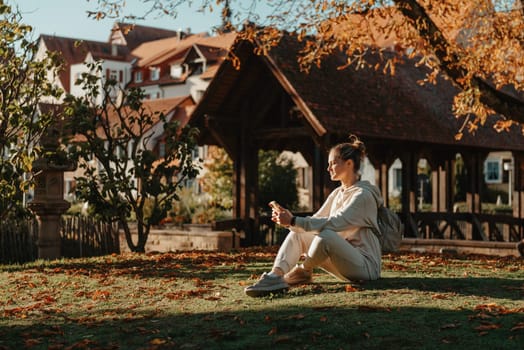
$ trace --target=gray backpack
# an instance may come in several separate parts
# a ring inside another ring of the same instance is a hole
[[[404,226],[397,214],[388,208],[382,205],[378,206],[378,215],[377,220],[379,228],[379,232],[375,228],[371,228],[381,243],[382,253],[395,252],[399,250],[404,230]]]

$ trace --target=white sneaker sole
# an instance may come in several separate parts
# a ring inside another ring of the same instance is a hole
[[[251,297],[257,297],[266,296],[272,294],[282,293],[287,291],[289,289],[289,285],[284,283],[270,287],[272,288],[268,289],[270,288],[252,288],[248,287],[244,289],[245,294]]]

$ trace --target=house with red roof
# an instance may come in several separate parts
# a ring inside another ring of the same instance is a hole
[[[84,92],[76,82],[84,73],[91,73],[89,65],[98,62],[101,66],[100,76],[102,84],[105,79],[114,79],[118,84],[111,97],[116,100],[120,89],[135,87],[143,89],[146,95],[145,107],[160,110],[169,117],[186,123],[196,99],[202,95],[221,62],[226,58],[229,47],[235,39],[234,32],[210,37],[207,33],[192,34],[188,32],[176,31],[123,23],[115,23],[107,42],[102,42],[47,35],[41,35],[39,39],[39,50],[35,58],[43,57],[48,52],[59,52],[63,60],[63,68],[58,76],[48,77],[52,82],[66,92],[80,97]],[[162,157],[163,143],[162,135],[158,134],[158,125],[155,124],[150,131],[155,133],[150,146]],[[74,185],[74,178],[79,173],[71,172],[65,175],[65,193],[70,193]],[[49,100],[41,101],[47,104],[60,104],[62,100]],[[95,102],[100,103],[103,95]]]
[[[196,101],[200,99],[218,66],[226,59],[228,51],[236,37],[236,33],[227,33],[215,36],[209,36],[204,33],[185,36],[185,38],[176,37],[147,42],[142,44],[132,51],[133,56],[137,58],[132,67],[132,78],[127,87],[139,87],[143,89],[147,99],[153,99],[184,95],[191,95]]]
[[[63,89],[65,93],[70,93],[77,96],[82,95],[82,88],[75,83],[82,73],[90,71],[87,64],[97,61],[101,62],[102,71],[105,79],[110,78],[117,80],[119,87],[124,88],[130,78],[131,64],[131,58],[129,49],[125,46],[108,43],[70,38],[47,35],[41,35],[39,39],[39,48],[36,57],[37,61],[40,57],[46,56],[46,52],[59,52],[63,60],[63,68],[57,77],[49,77],[52,82],[57,86]],[[43,102],[54,103],[62,102],[49,100]]]

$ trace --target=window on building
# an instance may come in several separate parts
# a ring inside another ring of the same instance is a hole
[[[140,71],[136,71],[134,74],[134,81],[137,83],[139,83],[143,81],[142,74],[142,72]]]
[[[150,70],[150,79],[153,81],[158,80],[160,77],[160,68],[156,67],[152,67]]]
[[[74,79],[73,83],[76,84],[76,82],[80,80],[82,77],[82,73],[80,72],[78,72],[74,74]]]
[[[109,80],[118,81],[118,76],[119,78],[118,71],[116,70],[112,70],[108,69],[107,72],[107,79]]]
[[[488,160],[485,163],[485,168],[484,175],[486,184],[487,183],[501,183],[502,179],[501,168],[501,161],[497,159]]]
[[[172,65],[170,70],[170,74],[172,78],[181,78],[184,72],[183,66],[176,64],[174,65]]]

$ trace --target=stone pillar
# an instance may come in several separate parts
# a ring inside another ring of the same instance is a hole
[[[34,198],[28,205],[30,210],[35,213],[39,225],[37,245],[38,249],[38,258],[43,259],[55,259],[61,257],[60,219],[62,214],[70,207],[70,203],[63,199],[64,179],[64,171],[69,169],[49,164],[46,159],[39,159],[33,164],[33,169],[37,174],[35,178],[35,182]]]
[[[35,187],[33,200],[28,204],[28,208],[36,215],[39,227],[37,245],[39,259],[56,259],[61,257],[61,248],[60,225],[61,215],[70,207],[70,203],[64,200],[64,172],[74,170],[77,166],[69,162],[64,156],[63,152],[59,150],[59,141],[60,131],[55,128],[50,128],[47,134],[42,137],[41,141],[43,148],[48,156],[38,159],[33,162],[33,172],[35,175]]]

